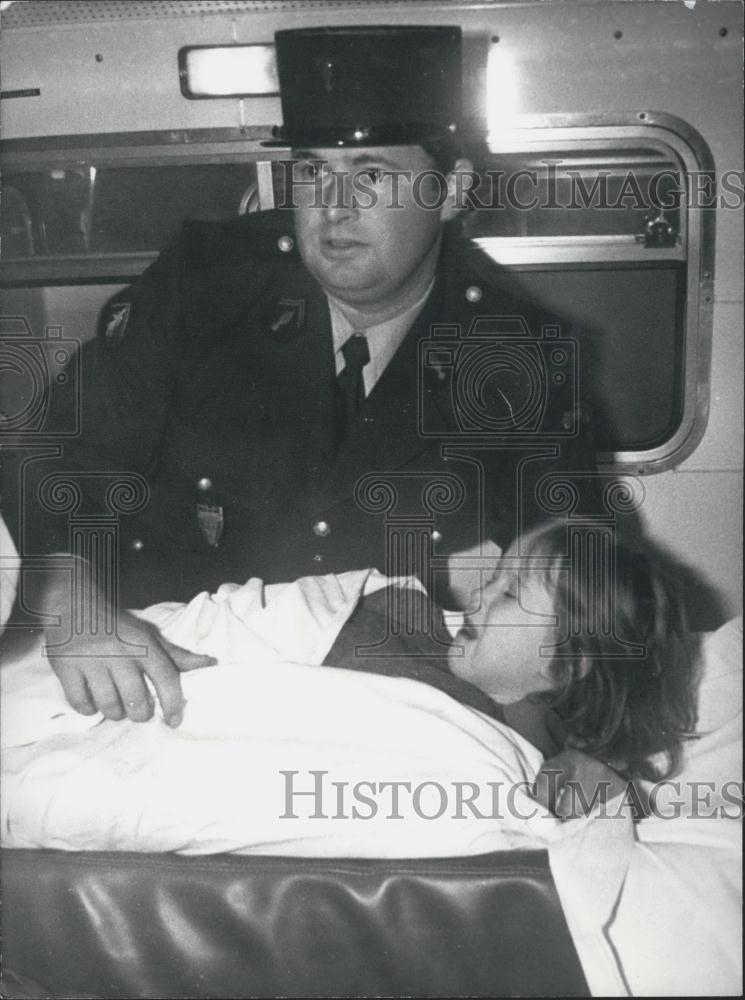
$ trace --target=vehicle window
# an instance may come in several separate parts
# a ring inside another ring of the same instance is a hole
[[[175,235],[186,218],[220,219],[257,208],[255,166],[246,163],[200,164],[197,160],[194,164],[130,166],[98,165],[94,162],[81,166],[25,169],[6,168],[3,174],[4,226],[8,226],[12,237],[4,248],[5,257],[60,257],[85,255],[157,252]],[[13,203],[25,205],[22,219]],[[10,220],[5,219],[10,208]]]
[[[554,149],[542,155],[521,153],[493,155],[479,161],[477,150],[478,180],[470,194],[475,210],[469,214],[469,234],[474,237],[487,236],[518,237],[563,236],[645,236],[647,224],[660,216],[668,226],[664,239],[672,245],[680,232],[681,175],[679,164],[653,149],[610,150],[590,155],[583,151]]]
[[[661,116],[665,128],[631,124],[615,127],[520,129],[496,138],[488,153],[471,152],[479,179],[472,193],[474,207],[465,220],[466,232],[498,263],[510,270],[527,293],[565,321],[565,332],[576,341],[584,385],[601,413],[599,446],[616,467],[642,473],[670,468],[692,452],[703,434],[707,417],[713,263],[713,161],[702,140],[681,122]]]

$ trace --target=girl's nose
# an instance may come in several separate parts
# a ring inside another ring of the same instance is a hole
[[[471,625],[476,625],[483,624],[486,614],[488,603],[487,596],[485,592],[485,588],[477,588],[472,591],[470,598],[466,616]]]

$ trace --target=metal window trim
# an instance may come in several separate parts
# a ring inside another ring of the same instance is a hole
[[[250,160],[260,159],[280,159],[286,151],[269,149],[262,146],[260,142],[271,139],[271,129],[267,127],[241,126],[203,129],[186,129],[98,134],[60,135],[7,140],[0,141],[0,160],[4,166],[39,166],[40,161],[50,167],[89,163],[93,157],[102,165],[112,166],[124,161],[128,165],[154,165],[166,158],[170,162],[199,160],[207,163],[212,155],[223,161],[245,156]]]
[[[45,169],[73,169],[94,164],[97,168],[174,166],[186,164],[238,163],[244,158],[247,169],[270,157],[262,155],[260,160],[249,143],[210,143],[179,146],[90,147],[79,147],[64,151],[59,150],[46,153],[42,151],[5,152],[0,159],[3,169],[24,167],[39,169],[41,160]]]
[[[127,283],[137,279],[140,275],[158,256],[157,251],[136,253],[100,254],[95,256],[77,255],[10,259],[3,262],[1,288],[21,288],[110,283]]]
[[[641,263],[682,262],[686,260],[686,254],[683,246],[641,249],[634,236],[488,237],[475,237],[472,241],[491,257],[495,262],[505,266],[534,265],[561,265],[567,263],[620,263],[634,262]]]
[[[687,296],[685,313],[683,411],[679,427],[664,444],[648,450],[628,450],[599,455],[601,463],[621,473],[651,474],[676,467],[695,450],[705,432],[709,416],[715,237],[715,212],[702,207],[688,205],[679,248],[664,248],[661,253],[638,247],[633,259],[629,242],[617,236],[601,242],[591,237],[571,237],[583,259],[595,262],[685,260]],[[95,150],[101,163],[152,164],[162,158],[172,162],[226,162],[240,155],[259,162],[280,159],[286,151],[269,151],[260,144],[272,134],[269,126],[128,133],[106,136],[82,135],[0,142],[0,149],[5,165],[38,164],[40,153],[50,166],[88,162]],[[560,148],[612,148],[637,142],[676,154],[687,176],[695,173],[715,175],[714,159],[703,137],[685,121],[663,112],[641,111],[626,114],[572,114],[519,117],[508,131],[488,136],[490,152],[546,152]],[[93,263],[89,257],[5,261],[3,285],[77,284],[88,278],[98,282],[111,278],[123,281],[145,267],[155,257],[151,253],[101,256]],[[511,264],[558,264],[571,262],[568,244],[555,237],[539,262],[537,238],[510,237],[514,248]],[[264,194],[267,188],[265,171],[262,167]]]

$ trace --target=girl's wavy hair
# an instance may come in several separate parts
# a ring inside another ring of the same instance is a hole
[[[673,773],[679,765],[683,741],[694,736],[696,720],[696,691],[694,662],[689,645],[686,617],[679,593],[651,555],[616,542],[604,549],[604,557],[610,559],[611,601],[576,563],[567,571],[567,526],[551,523],[532,532],[520,547],[520,556],[537,557],[548,567],[544,570],[546,587],[554,597],[559,627],[567,637],[560,656],[556,654],[550,668],[558,684],[556,689],[538,697],[549,704],[565,724],[569,744],[613,766],[626,777],[658,780]],[[641,648],[641,656],[624,655],[618,640]],[[610,633],[602,628],[604,616],[613,624]]]

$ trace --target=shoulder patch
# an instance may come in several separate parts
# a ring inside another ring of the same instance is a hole
[[[131,302],[119,302],[110,304],[106,311],[103,324],[104,336],[107,341],[113,341],[123,339],[129,320],[131,309]]]

